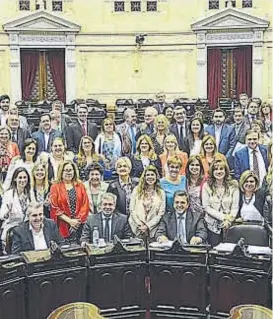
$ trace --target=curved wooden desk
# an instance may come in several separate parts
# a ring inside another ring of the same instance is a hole
[[[55,310],[49,315],[47,319],[102,319],[105,317],[103,317],[98,313],[100,312],[98,308],[94,305],[87,303],[80,302],[76,303],[73,303],[62,306]]]
[[[233,307],[230,312],[231,316],[227,319],[272,319],[273,315],[273,311],[269,309],[258,305],[240,305],[240,306]]]

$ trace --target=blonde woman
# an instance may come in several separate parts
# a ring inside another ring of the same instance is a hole
[[[160,177],[162,174],[161,163],[159,158],[156,153],[155,153],[153,144],[151,138],[147,135],[142,135],[138,138],[136,148],[137,151],[136,154],[131,157],[132,167],[131,175],[134,177],[138,177],[139,179],[142,174],[145,167],[150,165],[154,165],[158,170]]]
[[[214,156],[217,152],[217,148],[216,141],[214,137],[210,135],[206,135],[202,140],[200,152],[201,159],[203,164],[205,174],[207,175],[209,171],[209,168],[214,159]]]
[[[86,135],[81,138],[79,147],[79,151],[77,155],[75,156],[74,161],[77,165],[79,172],[80,179],[83,181],[87,180],[88,176],[86,176],[86,167],[91,164],[97,162],[95,163],[99,163],[102,166],[104,166],[103,160],[101,156],[95,152],[95,145],[93,139],[89,136]]]
[[[121,156],[121,141],[119,136],[115,131],[115,124],[113,119],[111,118],[107,118],[103,120],[101,128],[101,132],[97,137],[95,141],[95,152],[103,157],[107,169],[114,169],[115,163],[117,159]]]
[[[224,161],[213,161],[209,170],[209,176],[207,182],[204,184],[202,192],[202,204],[206,212],[205,219],[207,223],[208,231],[208,241],[213,247],[219,244],[223,238],[223,230],[227,230],[231,225],[238,213],[239,205],[239,189],[237,181],[231,179],[228,164]]]
[[[166,195],[166,206],[168,211],[171,211],[173,207],[173,203],[174,193],[179,190],[185,190],[186,188],[186,177],[179,174],[180,171],[182,166],[182,162],[180,158],[181,157],[175,156],[172,157],[167,160],[168,174],[160,180],[160,184]]]
[[[185,168],[187,164],[188,158],[188,154],[185,152],[179,150],[179,147],[176,136],[174,134],[170,134],[165,138],[164,143],[164,150],[163,154],[160,155],[160,159],[161,163],[163,176],[165,176],[168,172],[167,163],[168,159],[174,156],[178,156],[181,160],[182,164],[181,168],[179,172],[180,175],[185,175]]]
[[[145,167],[144,171],[141,176],[138,186],[134,189],[132,195],[131,194],[129,223],[133,232],[137,237],[143,238],[154,238],[157,229],[160,221],[165,212],[165,194],[160,186],[159,179],[159,175],[157,169],[152,165],[148,165],[150,166]]]
[[[156,154],[159,155],[163,153],[164,151],[164,141],[169,132],[168,125],[169,127],[169,123],[168,120],[165,115],[161,114],[157,116],[156,117],[154,123],[154,132],[151,136],[152,141],[154,148]]]
[[[259,180],[257,176],[253,171],[247,170],[241,176],[239,182],[240,191],[239,216],[243,221],[250,221],[263,222],[263,208],[265,196],[265,191],[259,188]]]

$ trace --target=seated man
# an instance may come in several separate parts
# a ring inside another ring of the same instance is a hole
[[[81,238],[81,242],[93,243],[93,233],[95,226],[99,232],[99,238],[104,238],[105,242],[109,242],[114,239],[114,235],[116,235],[121,239],[129,238],[133,236],[129,225],[127,220],[127,216],[119,213],[116,209],[116,204],[117,198],[114,194],[110,193],[105,193],[101,196],[101,200],[99,205],[97,214],[91,214],[88,218],[83,228]]]
[[[188,194],[184,191],[177,191],[174,195],[174,204],[173,202],[174,212],[167,212],[163,217],[160,223],[157,231],[155,237],[159,243],[168,240],[173,240],[176,238],[181,238],[182,243],[186,244],[195,245],[206,242],[207,238],[207,230],[204,218],[200,212],[195,211],[193,212],[189,204],[189,198]]]
[[[27,212],[29,220],[23,223],[14,229],[13,233],[12,242],[12,246],[11,250],[12,254],[17,254],[23,251],[40,250],[44,250],[50,248],[50,242],[53,241],[59,245],[63,243],[63,239],[60,234],[57,226],[54,221],[50,219],[44,218],[43,209],[43,205],[39,203],[31,203],[28,207]]]

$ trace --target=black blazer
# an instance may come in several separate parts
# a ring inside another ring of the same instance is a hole
[[[76,122],[68,126],[66,132],[67,148],[69,151],[73,151],[74,153],[78,153],[79,149],[80,140],[84,134],[83,128],[82,127],[78,120]],[[89,135],[95,141],[96,138],[98,134],[98,129],[96,124],[89,121],[87,121],[87,135]]]
[[[265,200],[263,210],[263,215],[265,223],[265,227],[271,236],[272,236],[272,197],[270,193],[268,193],[265,198]]]
[[[126,214],[126,192],[122,189],[118,179],[111,182],[110,183],[108,187],[107,192],[109,192],[117,196],[117,202],[116,206],[121,214],[127,215]],[[132,191],[138,183],[138,179],[134,178],[132,178]]]
[[[186,221],[186,239],[189,244],[191,239],[194,236],[201,237],[203,242],[206,242],[207,238],[207,231],[206,224],[204,219],[204,215],[198,212],[193,212],[190,208],[187,210]],[[158,228],[155,235],[156,240],[160,236],[164,235],[170,240],[174,240],[177,236],[177,227],[176,212],[168,212],[164,214],[161,220]]]
[[[142,174],[144,170],[144,168],[141,160],[136,158],[135,156],[130,157],[132,165],[131,176],[139,178]],[[159,173],[160,177],[162,177],[162,168],[160,159],[157,156],[156,160],[150,160],[150,165],[154,165],[157,169]]]
[[[124,239],[132,237],[133,235],[126,216],[120,214],[117,210],[113,213],[112,217],[111,236],[111,240],[113,240],[115,234],[116,235],[121,239]],[[81,238],[81,242],[85,242],[92,243],[93,239],[93,233],[94,227],[98,227],[99,233],[99,238],[103,238],[103,226],[102,213],[96,213],[98,214],[93,214],[89,215],[85,224],[84,224],[82,233]]]
[[[259,212],[263,217],[263,208],[265,200],[265,191],[262,189],[258,189],[255,194],[255,198],[254,205],[255,207]],[[243,203],[243,195],[240,191],[239,209],[239,213],[238,217],[241,217],[241,214],[240,214]]]
[[[16,142],[20,151],[22,157],[23,154],[23,151],[25,139],[30,138],[31,136],[30,132],[27,130],[25,130],[19,127],[16,132],[16,138],[17,136]]]
[[[186,136],[183,136],[183,141],[179,140],[179,134],[178,130],[177,123],[170,124],[169,129],[170,133],[174,134],[176,137],[179,145],[179,149],[185,152],[187,152],[188,148],[187,138],[189,129],[189,125],[187,121],[185,121],[185,126]]]
[[[32,233],[29,228],[29,222],[27,221],[17,227],[13,230],[12,243],[11,254],[18,254],[23,251],[29,251],[34,250],[34,244],[33,237]],[[59,245],[63,243],[64,241],[60,234],[57,226],[54,221],[46,218],[45,217],[44,222],[43,232],[48,249],[51,241],[55,241]]]

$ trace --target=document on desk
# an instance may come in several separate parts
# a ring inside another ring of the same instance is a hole
[[[169,241],[165,241],[161,243],[157,242],[152,242],[154,243],[149,244],[149,247],[154,248],[163,248],[161,249],[167,248],[171,248],[173,244],[173,241],[167,240]]]
[[[237,244],[231,243],[221,243],[214,247],[215,250],[219,252],[228,252],[232,253],[233,252],[236,245]]]
[[[258,246],[254,246],[250,245],[249,247],[248,245],[247,252],[252,255],[258,254],[269,255],[273,254],[272,253],[272,250],[268,247]]]

